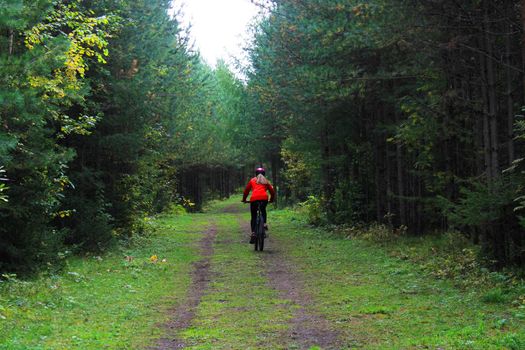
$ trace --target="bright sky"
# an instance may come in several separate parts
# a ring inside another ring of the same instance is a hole
[[[248,37],[246,33],[248,24],[258,14],[258,8],[248,0],[173,0],[174,7],[177,9],[183,6],[183,23],[186,27],[191,22],[191,34],[195,41],[196,46],[199,50],[207,63],[214,66],[218,59],[222,58],[229,63],[231,56],[242,59],[242,48],[245,44]]]

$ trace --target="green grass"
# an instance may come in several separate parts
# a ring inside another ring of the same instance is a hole
[[[260,254],[253,251],[253,246],[248,245],[246,233],[242,232],[236,214],[214,214],[218,230],[212,262],[212,270],[214,277],[207,293],[199,306],[193,326],[182,333],[190,349],[289,349],[284,335],[288,327],[288,321],[291,317],[291,311],[286,300],[279,299],[277,292],[269,287],[261,265]],[[242,220],[248,220],[248,216],[244,215]]]
[[[309,228],[292,211],[277,211],[272,214],[273,228],[293,256],[296,264],[308,280],[309,291],[317,301],[318,311],[337,324],[344,337],[353,340],[347,344],[347,348],[384,349],[408,349],[431,348],[462,349],[525,349],[525,321],[514,316],[518,308],[505,300],[500,289],[487,294],[474,288],[457,289],[449,279],[437,279],[416,264],[391,256],[387,247],[359,240],[346,239],[322,230]]]
[[[100,257],[75,258],[68,261],[66,272],[32,281],[13,281],[0,283],[0,349],[137,349],[153,342],[163,330],[156,326],[165,322],[168,314],[165,310],[184,298],[190,279],[188,273],[191,268],[191,262],[197,259],[195,246],[206,220],[202,215],[158,219],[154,222],[155,233],[132,249],[126,249]],[[157,264],[150,261],[151,255],[158,255]],[[127,261],[124,256],[132,256],[133,260]]]
[[[192,349],[299,349],[300,345],[289,339],[290,322],[297,307],[292,301],[281,299],[269,282],[261,256],[271,252],[255,253],[238,221],[248,221],[248,208],[238,204],[245,211],[241,215],[221,211],[239,201],[238,197],[228,201],[214,203],[207,213],[157,218],[151,222],[151,234],[137,242],[132,248],[123,248],[105,255],[69,259],[64,272],[28,281],[13,280],[0,282],[0,349],[145,349],[162,336],[172,308],[185,299],[191,280],[192,263],[199,260],[198,245],[204,231],[213,222],[218,229],[211,260],[211,280],[190,326],[176,334]],[[490,278],[481,284],[458,283],[459,273],[451,262],[444,267],[431,255],[436,244],[435,238],[406,240],[382,244],[356,239],[347,239],[338,234],[306,226],[299,213],[288,210],[274,210],[269,213],[270,233],[269,252],[277,238],[313,299],[307,309],[321,314],[340,332],[345,344],[341,349],[525,349],[525,294],[522,286],[511,283],[500,274],[487,274]],[[469,255],[463,260],[466,267],[472,259]],[[158,257],[157,263],[149,260],[154,254]]]

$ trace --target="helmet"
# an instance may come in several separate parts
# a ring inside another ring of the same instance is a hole
[[[265,169],[263,167],[259,167],[255,170],[255,174],[256,176],[260,174],[265,175]]]

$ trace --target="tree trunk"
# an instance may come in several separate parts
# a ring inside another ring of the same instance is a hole
[[[271,168],[272,174],[273,186],[277,195],[277,192],[279,188],[279,181],[278,177],[279,169],[278,160],[274,153],[271,158]]]
[[[383,162],[384,159],[381,144],[380,137],[376,137],[375,148],[375,180],[376,218],[378,222],[383,222],[384,218],[384,204],[385,198],[383,185],[384,181],[383,182],[384,177],[382,169],[384,163]]]
[[[396,146],[396,152],[397,174],[398,193],[399,209],[399,221],[400,225],[406,225],[406,210],[404,197],[405,193],[404,186],[403,158],[402,149],[402,145],[398,144]]]
[[[8,56],[12,56],[13,55],[14,47],[14,30],[10,29],[9,30],[9,52]]]
[[[475,131],[474,138],[475,165],[475,175],[483,174],[486,170],[484,162],[484,120],[483,116],[481,117],[475,118],[473,126]],[[470,90],[473,88],[469,86],[467,101],[475,101],[475,97],[476,93]]]
[[[482,118],[483,122],[483,149],[485,164],[485,173],[487,182],[491,183],[493,178],[492,174],[491,161],[490,129],[489,128],[489,102],[487,90],[487,79],[486,68],[485,64],[486,58],[482,55],[480,55],[481,81],[481,92],[483,104],[483,114]]]
[[[405,194],[405,181],[403,167],[404,163],[403,158],[403,152],[401,144],[397,143],[396,146],[396,154],[397,176],[398,203],[399,205],[399,225],[406,225],[406,213],[407,215],[406,206],[406,202],[404,198]],[[399,122],[399,116],[397,112],[393,112],[395,113],[396,122]]]
[[[523,74],[522,72],[523,103],[525,106],[525,0],[521,0],[521,9],[522,31],[521,45],[522,53],[522,68]]]
[[[497,104],[496,85],[496,81],[494,69],[494,63],[492,59],[494,53],[493,50],[493,43],[489,33],[490,29],[488,13],[485,16],[487,26],[485,33],[485,38],[487,53],[490,58],[486,60],[487,74],[487,83],[489,108],[488,109],[489,113],[490,153],[490,164],[492,177],[495,178],[499,177],[499,165],[498,154],[499,150],[498,137]]]
[[[514,112],[513,108],[512,85],[512,73],[510,68],[511,60],[511,39],[512,27],[513,26],[509,25],[509,32],[506,36],[505,46],[506,54],[505,52],[507,66],[506,71],[506,84],[507,106],[507,142],[508,162],[509,166],[514,160],[514,132],[513,133],[514,125]]]
[[[334,184],[333,173],[331,167],[330,151],[329,140],[329,132],[327,123],[325,120],[325,125],[321,135],[322,159],[321,163],[322,173],[322,190],[328,216],[328,220],[331,222],[335,213],[335,209],[333,204],[334,188]]]
[[[392,169],[389,154],[389,145],[387,141],[385,149],[386,178],[386,190],[387,212],[387,220],[388,224],[391,229],[393,228],[392,216],[393,212],[392,203],[393,194],[392,185]]]

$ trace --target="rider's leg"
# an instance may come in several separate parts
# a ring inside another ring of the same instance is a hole
[[[265,229],[267,229],[267,213],[266,208],[268,203],[267,199],[266,201],[261,201],[261,210],[264,222]]]
[[[261,205],[261,210],[263,218],[265,223],[267,222],[267,213],[266,208],[268,203],[267,199],[266,201],[260,201]]]
[[[251,219],[251,229],[252,233],[255,232],[256,221],[257,213],[257,202],[255,201],[250,203]]]
[[[250,243],[254,243],[255,241],[255,228],[256,224],[257,208],[257,204],[256,202],[252,202],[250,203],[251,219],[251,232]]]

